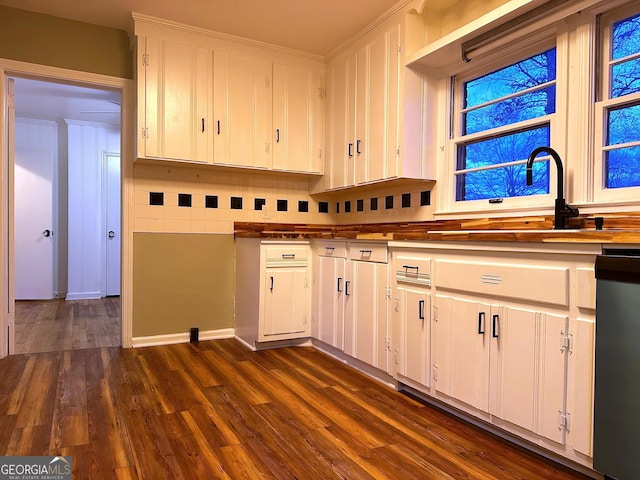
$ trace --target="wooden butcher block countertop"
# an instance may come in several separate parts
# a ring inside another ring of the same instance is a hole
[[[568,228],[564,230],[553,230],[553,216],[483,218],[413,222],[336,225],[267,223],[236,222],[234,228],[236,236],[278,239],[310,238],[387,240],[446,241],[570,242],[579,243],[640,243],[640,212],[635,213],[612,213],[577,217],[568,220]],[[602,230],[595,230],[595,217],[602,217],[604,221]]]

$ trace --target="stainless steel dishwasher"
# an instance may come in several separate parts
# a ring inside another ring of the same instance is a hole
[[[640,250],[621,250],[612,249],[597,257],[595,266],[596,284],[595,387],[594,412],[594,469],[604,474],[607,479],[630,480],[640,479]]]

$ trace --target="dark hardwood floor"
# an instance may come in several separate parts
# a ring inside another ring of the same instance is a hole
[[[0,455],[72,455],[75,479],[332,479],[574,479],[586,477],[553,465],[376,382],[313,348],[303,347],[251,352],[234,340],[220,340],[188,344],[132,349],[110,347],[13,356],[0,360]]]

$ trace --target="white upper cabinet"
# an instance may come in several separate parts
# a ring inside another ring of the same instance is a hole
[[[325,174],[324,182],[318,185],[317,190],[332,190],[400,178],[422,179],[424,172],[422,155],[402,156],[401,133],[404,108],[404,76],[402,46],[403,24],[401,19],[388,23],[373,31],[349,49],[329,61],[327,67],[326,145]]]
[[[258,169],[266,169],[319,175],[323,170],[324,120],[324,62],[318,57],[298,53],[294,54],[283,48],[228,36],[214,32],[207,32],[184,25],[180,28],[134,13],[135,28],[138,44],[138,157],[193,162]]]
[[[141,78],[143,87],[139,93],[139,105],[141,125],[139,136],[139,156],[185,160],[197,162],[208,162],[211,158],[209,128],[211,100],[210,80],[211,68],[209,51],[186,43],[170,41],[152,37],[145,37],[141,43],[145,47],[141,57],[143,72]]]
[[[273,64],[273,131],[272,135],[273,149],[273,169],[278,170],[321,173],[324,135],[324,76],[322,72],[287,65]]]
[[[213,86],[214,96],[214,163],[218,164],[260,168],[269,168],[271,156],[269,143],[271,126],[271,64],[256,58],[215,51],[213,55],[214,61],[214,82]]]

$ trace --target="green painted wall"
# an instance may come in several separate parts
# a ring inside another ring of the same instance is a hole
[[[133,248],[133,337],[180,333],[187,333],[191,327],[199,327],[201,331],[233,328],[234,282],[234,235],[200,234],[134,233]]]
[[[0,6],[0,57],[8,59],[124,78],[133,79],[133,55],[128,34],[124,31],[60,18],[8,7]]]

